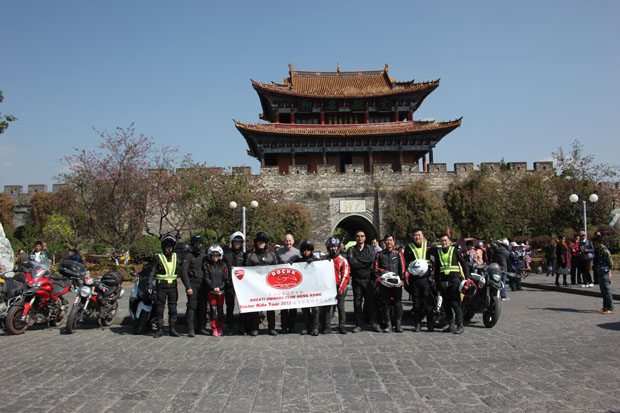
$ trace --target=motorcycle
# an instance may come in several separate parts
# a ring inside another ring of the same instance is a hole
[[[3,322],[11,306],[19,300],[25,283],[19,281],[15,276],[11,277],[7,276],[8,272],[0,275],[0,321]]]
[[[67,318],[66,332],[71,335],[78,327],[82,323],[88,319],[96,320],[100,328],[110,326],[118,310],[118,300],[123,297],[124,293],[122,286],[123,276],[117,271],[107,272],[100,280],[95,280],[89,277],[84,277],[84,280],[78,291],[71,310]]]
[[[469,322],[476,313],[482,313],[483,324],[488,328],[492,328],[496,324],[499,319],[501,310],[501,300],[500,293],[504,285],[501,280],[502,275],[500,267],[496,264],[484,265],[476,263],[473,267],[474,271],[470,275],[470,279],[475,285],[475,289],[470,291],[474,291],[471,295],[466,294],[462,302],[464,321]]]
[[[5,319],[5,329],[9,335],[23,334],[31,322],[38,324],[46,323],[50,326],[58,326],[64,318],[68,302],[63,296],[71,290],[72,282],[50,273],[51,261],[46,260],[38,263],[33,263],[24,275],[26,281],[22,292],[18,299],[11,304]]]
[[[148,279],[148,275],[150,271],[150,265],[146,265],[140,273],[131,272],[132,276],[139,278],[133,288],[130,296],[129,311],[131,317],[134,322],[134,334],[140,334],[152,331],[152,326],[155,320],[155,313],[153,299],[155,292],[153,287],[153,293],[149,294],[147,285]]]

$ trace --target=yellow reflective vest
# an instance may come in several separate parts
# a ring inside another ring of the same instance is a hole
[[[176,269],[177,261],[177,257],[176,253],[172,253],[171,261],[168,261],[164,254],[160,253],[157,254],[165,270],[165,274],[156,274],[156,280],[161,281],[166,280],[170,284],[177,279]]]

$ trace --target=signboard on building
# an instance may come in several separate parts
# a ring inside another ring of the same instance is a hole
[[[362,213],[366,212],[366,200],[340,200],[340,213]]]

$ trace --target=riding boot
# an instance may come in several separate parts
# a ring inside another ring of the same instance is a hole
[[[463,334],[464,330],[463,326],[464,325],[460,324],[458,326],[457,324],[456,331],[455,329],[454,334]]]
[[[397,320],[395,323],[395,332],[398,333],[402,333],[403,331],[401,324],[401,323],[402,322]]]
[[[154,337],[157,338],[162,337],[164,332],[162,323],[158,322],[157,325],[157,329],[155,333],[154,332]]]
[[[435,323],[434,316],[428,316],[427,314],[427,329],[429,332],[433,332],[434,331]]]
[[[188,333],[188,337],[195,337],[195,333],[194,322],[195,311],[193,310],[188,310],[187,313],[187,321]]]
[[[443,332],[450,333],[450,332],[455,333],[456,331],[456,324],[455,326],[454,322],[450,322],[448,326],[443,330]]]
[[[420,322],[416,322],[416,324],[414,326],[413,332],[420,332],[421,330],[421,324]]]
[[[180,337],[180,334],[176,331],[175,327],[176,323],[176,320],[172,321],[173,320],[170,320],[169,331],[169,335],[173,337]]]

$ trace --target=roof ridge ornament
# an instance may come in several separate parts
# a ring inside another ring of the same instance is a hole
[[[341,74],[340,73],[341,71],[339,61],[337,64],[337,73]]]
[[[385,65],[384,70],[386,74],[389,72],[389,63],[386,62]]]

